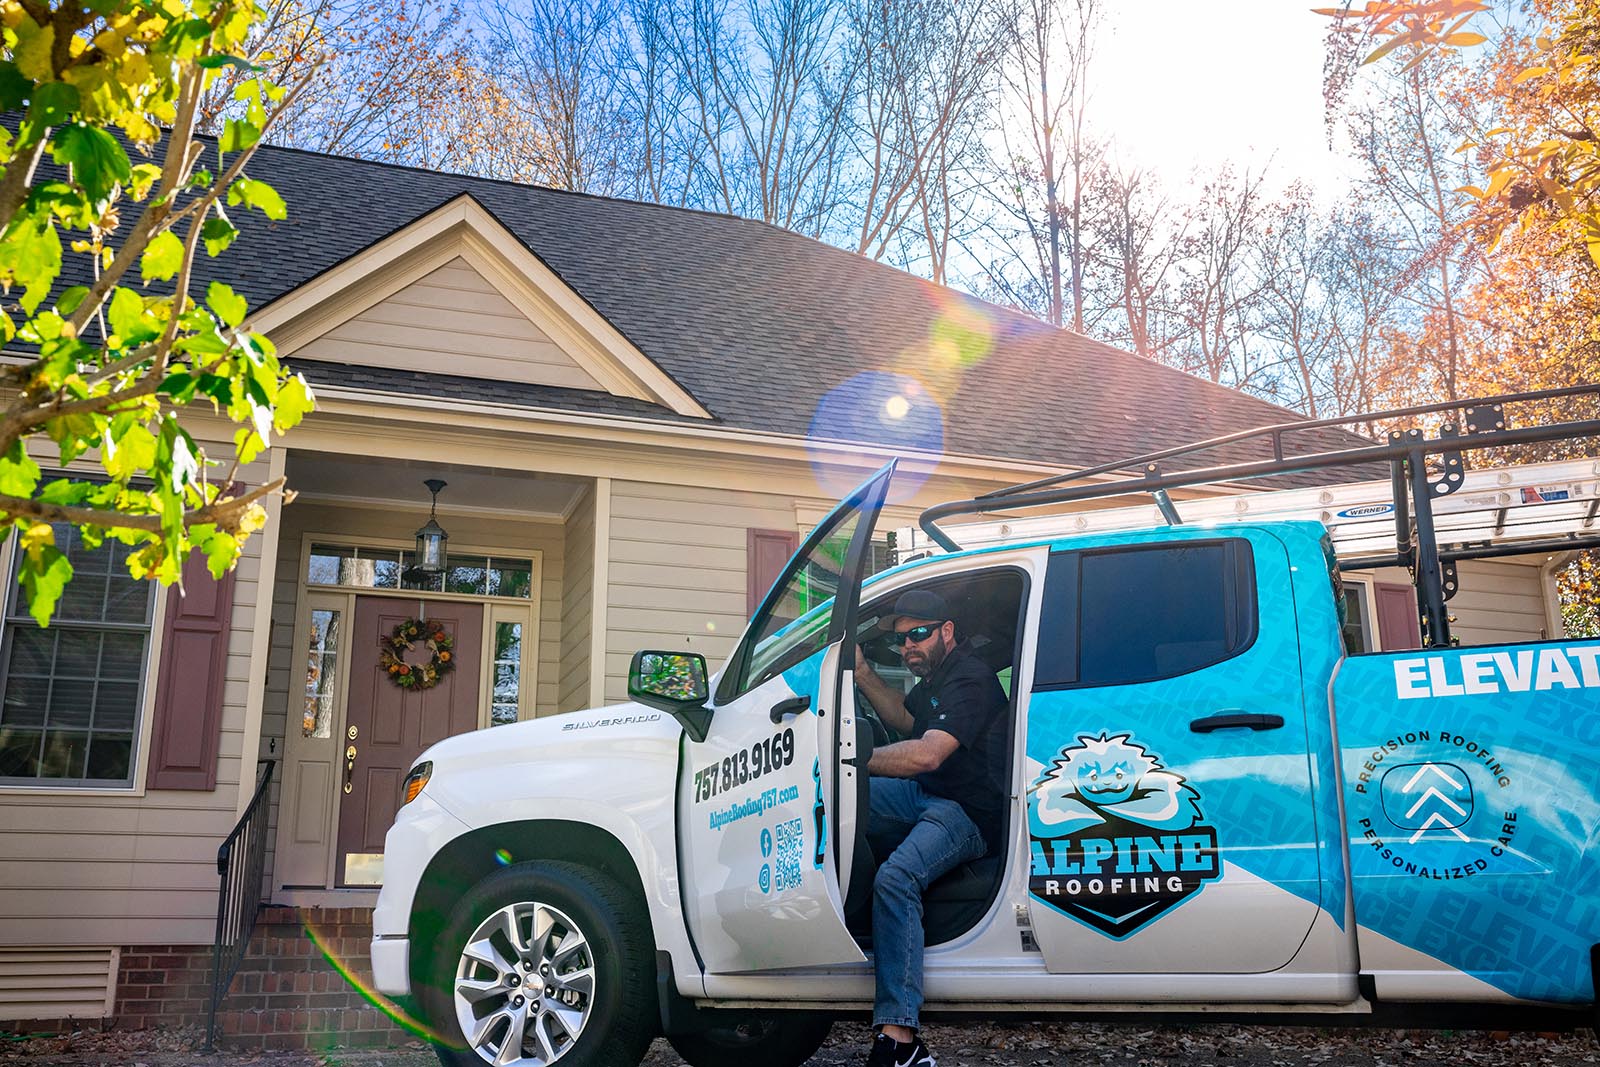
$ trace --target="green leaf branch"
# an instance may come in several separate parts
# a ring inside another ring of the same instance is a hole
[[[125,561],[133,576],[174,583],[190,553],[201,552],[217,576],[236,563],[246,539],[264,523],[267,498],[292,496],[281,478],[248,488],[238,485],[241,471],[313,408],[310,388],[279,361],[269,339],[246,328],[248,302],[224,282],[212,281],[201,300],[191,294],[198,256],[221,256],[239,235],[228,210],[258,211],[273,222],[286,217],[286,206],[275,190],[246,171],[267,130],[306,87],[273,85],[245,60],[247,39],[263,13],[254,0],[91,0],[83,5],[1,0],[0,110],[22,115],[14,130],[0,128],[0,337],[0,529],[19,535],[18,575],[36,620],[46,625],[73,569],[55,540],[57,525],[73,525],[91,549],[109,538],[130,546]],[[258,74],[239,83],[224,137],[213,146],[195,136],[201,101],[222,70]],[[228,454],[213,457],[185,426],[196,403],[236,424]],[[68,256],[84,256],[86,284],[62,286]],[[61,471],[48,479],[35,456],[54,453]]]

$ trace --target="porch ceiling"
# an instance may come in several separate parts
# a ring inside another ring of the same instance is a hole
[[[439,498],[439,512],[489,512],[510,516],[564,517],[586,484],[584,480],[525,471],[466,466],[407,458],[346,457],[321,453],[290,452],[286,469],[289,485],[308,500],[379,505],[396,510],[428,511],[429,495],[423,479],[440,478],[448,483]]]

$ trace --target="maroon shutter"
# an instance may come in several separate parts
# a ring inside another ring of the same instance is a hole
[[[211,577],[203,554],[196,552],[186,562],[183,573],[183,594],[174,586],[169,593],[159,654],[148,788],[209,791],[215,788],[234,576],[231,570],[219,581]]]
[[[1415,590],[1410,585],[1376,583],[1374,589],[1379,631],[1379,646],[1382,651],[1396,651],[1421,648],[1420,625]]]
[[[770,588],[778,578],[798,547],[798,533],[791,531],[750,529],[747,538],[747,594],[748,612],[753,615]]]

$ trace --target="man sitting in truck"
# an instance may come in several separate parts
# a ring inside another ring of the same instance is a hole
[[[871,923],[875,974],[874,1037],[868,1067],[931,1067],[935,1060],[917,1034],[923,983],[923,892],[943,874],[998,847],[1004,824],[1004,711],[1009,702],[994,672],[980,659],[957,646],[955,624],[945,598],[925,589],[903,593],[877,625],[891,631],[906,668],[920,680],[906,695],[877,675],[857,648],[855,682],[885,724],[908,739],[874,749],[870,762],[870,834],[898,842],[876,871]]]

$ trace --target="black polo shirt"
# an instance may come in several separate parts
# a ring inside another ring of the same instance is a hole
[[[1006,714],[1009,701],[995,673],[982,661],[959,646],[951,651],[932,674],[918,682],[905,698],[905,707],[914,718],[913,738],[919,738],[933,728],[953,735],[961,745],[938,769],[918,775],[914,779],[932,794],[958,801],[983,834],[991,852],[999,847],[1005,824],[1005,771],[1008,764]]]

